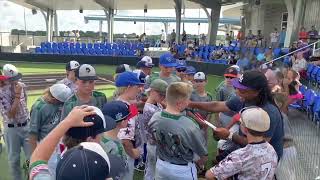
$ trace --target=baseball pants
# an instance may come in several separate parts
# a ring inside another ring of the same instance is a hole
[[[134,164],[135,160],[132,158],[128,156],[127,155],[128,161],[128,171],[124,174],[123,179],[124,180],[132,180],[134,175]]]
[[[165,161],[162,161],[162,160],[158,158],[156,164],[156,171],[155,180],[197,180],[197,170],[195,164],[191,162],[184,166],[185,165],[175,165]]]
[[[148,143],[147,146],[147,154],[146,163],[145,167],[146,167],[145,171],[144,180],[154,180],[155,178],[156,160],[157,162],[156,149],[156,145],[152,145]]]
[[[31,148],[28,137],[28,123],[26,126],[22,127],[11,127],[9,128],[7,124],[4,124],[4,140],[6,145],[8,156],[9,165],[11,172],[11,177],[15,180],[23,180],[21,173],[20,156],[21,151],[21,147],[22,147],[25,154],[26,159],[30,159],[31,153]]]

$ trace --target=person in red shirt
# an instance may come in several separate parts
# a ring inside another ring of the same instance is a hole
[[[299,33],[299,40],[302,40],[303,42],[307,42],[308,37],[308,33],[303,26],[302,28],[301,26],[301,29]]]

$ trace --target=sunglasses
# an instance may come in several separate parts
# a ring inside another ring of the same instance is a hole
[[[199,83],[205,82],[207,80],[194,80],[194,82]]]
[[[179,68],[175,70],[178,72],[185,72],[186,70],[186,68]]]
[[[226,79],[234,79],[236,77],[225,76]]]

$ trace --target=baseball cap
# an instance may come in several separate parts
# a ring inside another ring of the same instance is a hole
[[[96,114],[88,116],[87,115],[84,119],[85,122],[92,122],[95,124],[94,125],[87,127],[78,127],[70,128],[67,132],[66,134],[76,139],[85,139],[88,137],[95,136],[99,134],[109,130],[114,129],[116,125],[114,121],[110,118],[106,116],[106,118],[103,114],[99,108],[93,106],[89,106],[91,107],[95,110],[94,111]]]
[[[239,74],[241,70],[239,66],[237,65],[231,65],[233,66],[229,66],[235,68],[238,72]]]
[[[236,68],[232,67],[228,67],[225,71],[224,73],[224,77],[231,77],[236,78],[238,75],[238,70]]]
[[[176,60],[176,64],[177,63],[176,69],[185,68],[187,67],[186,61],[184,60]]]
[[[66,151],[62,156],[59,161],[57,165],[56,172],[56,179],[71,180],[78,179],[99,180],[106,179],[118,175],[124,171],[125,163],[121,158],[115,155],[107,154],[102,147],[98,143],[92,142],[83,142],[77,146]]]
[[[192,66],[187,66],[185,73],[189,75],[193,75],[197,72],[196,69]]]
[[[83,80],[96,80],[99,78],[97,78],[95,69],[90,65],[88,64],[82,64],[77,70],[76,68],[75,74],[78,79]]]
[[[240,121],[246,128],[259,132],[265,132],[269,130],[270,126],[270,118],[267,112],[262,109],[263,108],[255,107],[249,107],[242,109],[240,112]]]
[[[115,73],[117,74],[122,73],[128,71],[128,72],[132,72],[132,70],[128,64],[122,64],[118,66],[117,65]]]
[[[3,75],[7,77],[7,79],[11,81],[15,81],[21,79],[22,77],[22,75],[14,65],[10,64],[5,64],[3,67]]]
[[[137,78],[143,83],[147,82],[146,81],[146,76],[143,72],[142,70],[134,70],[133,72],[137,74]]]
[[[171,53],[165,53],[160,56],[159,64],[166,67],[176,67],[177,65],[176,60]]]
[[[72,94],[72,93],[71,89],[67,86],[63,84],[56,84],[52,85],[49,89],[50,92],[53,97],[61,102],[65,102]]]
[[[263,73],[258,71],[253,70],[251,71],[247,71],[242,74],[240,78],[235,78],[232,80],[232,84],[235,88],[239,89],[248,90],[260,90],[263,88],[264,88],[268,87],[268,83],[266,78],[264,74]]]
[[[194,76],[194,80],[206,80],[206,75],[202,72],[197,72]]]
[[[112,101],[107,103],[103,106],[102,113],[106,116],[108,116],[112,118],[115,122],[119,122],[124,120],[128,118],[130,114],[130,110],[128,105],[124,102],[120,101]]]
[[[79,62],[75,61],[71,61],[67,63],[66,66],[66,70],[69,71],[75,70],[80,67],[80,66]]]
[[[116,87],[124,87],[138,85],[144,85],[137,76],[137,74],[132,72],[122,72],[124,73],[120,73],[116,78],[116,79],[115,83]]]
[[[157,91],[162,95],[166,95],[166,91],[168,86],[168,83],[165,81],[160,79],[156,79],[152,81],[149,87],[146,91],[150,91],[152,89]]]
[[[152,58],[148,56],[144,56],[137,64],[136,67],[139,68],[144,68],[142,67],[150,68],[154,67],[154,65],[152,61]]]

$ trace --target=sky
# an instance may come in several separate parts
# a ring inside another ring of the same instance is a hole
[[[38,13],[34,15],[32,14],[31,10],[6,0],[0,0],[0,32],[9,32],[13,29],[25,29],[24,16],[25,13],[26,25],[26,29],[32,31],[41,30],[45,31],[46,29],[45,20],[43,15],[38,10]],[[99,21],[90,21],[86,24],[84,21],[84,16],[89,15],[104,15],[104,12],[100,10],[98,11],[92,11],[84,10],[84,13],[80,14],[78,10],[74,11],[57,11],[58,15],[58,23],[59,31],[75,30],[90,31],[99,31]],[[131,33],[142,34],[144,30],[144,22],[137,22],[136,24],[129,22],[114,22],[114,34],[127,33]],[[185,31],[189,34],[207,33],[208,28],[208,24],[200,24],[200,27],[196,24],[191,24],[185,23]],[[159,34],[161,33],[161,29],[164,29],[164,25],[161,23],[145,23],[146,30],[146,34],[150,35]],[[159,16],[159,14],[164,15],[167,17],[175,17],[175,13],[173,9],[171,10],[148,10],[145,16]],[[128,10],[124,11],[118,11],[116,15],[131,16],[143,16],[143,10]],[[185,15],[187,17],[201,17],[206,18],[205,12],[202,10],[186,10]],[[169,33],[175,28],[175,23],[169,23]],[[103,31],[107,32],[107,22],[104,22],[103,27]]]

